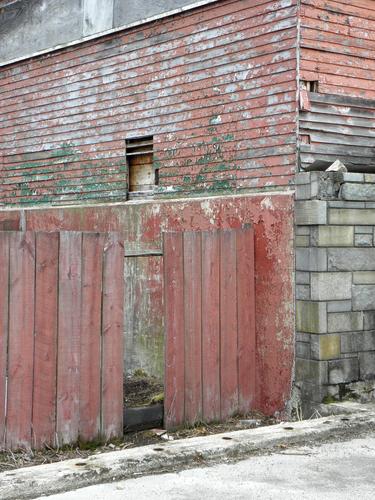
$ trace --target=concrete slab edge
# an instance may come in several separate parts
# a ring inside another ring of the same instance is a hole
[[[73,490],[91,485],[127,479],[145,475],[161,473],[239,460],[254,454],[267,453],[282,446],[310,445],[339,438],[344,439],[351,435],[357,436],[361,433],[375,430],[375,413],[374,408],[367,410],[363,407],[350,413],[297,422],[283,423],[272,426],[175,441],[125,450],[94,455],[86,459],[75,459],[57,463],[14,470],[0,474],[0,496],[2,500],[29,499]]]

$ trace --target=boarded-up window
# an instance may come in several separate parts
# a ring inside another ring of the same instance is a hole
[[[148,192],[153,191],[154,187],[158,184],[158,171],[154,169],[153,160],[153,136],[146,136],[148,137],[135,138],[126,140],[126,153],[129,181],[129,192]]]

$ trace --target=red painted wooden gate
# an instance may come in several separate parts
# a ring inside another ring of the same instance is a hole
[[[176,232],[164,233],[164,257],[166,344],[165,387],[165,424],[168,429],[183,424],[193,424],[200,421],[221,421],[236,413],[245,414],[250,411],[255,389],[255,298],[254,275],[254,233],[251,226],[236,230],[221,230],[209,232]]]
[[[54,233],[14,232],[0,232],[0,448],[40,447],[44,444],[55,445],[122,435],[123,399],[123,245],[115,233],[91,233],[69,232]]]

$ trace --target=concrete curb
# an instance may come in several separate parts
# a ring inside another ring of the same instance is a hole
[[[72,490],[95,484],[111,482],[146,475],[172,471],[237,460],[253,454],[266,453],[278,448],[299,445],[310,445],[332,440],[348,439],[359,434],[375,430],[375,412],[373,407],[368,409],[363,406],[352,413],[290,423],[283,423],[268,427],[231,432],[209,436],[162,443],[126,450],[94,455],[84,460],[77,459],[51,464],[21,469],[0,474],[0,499],[29,499]]]

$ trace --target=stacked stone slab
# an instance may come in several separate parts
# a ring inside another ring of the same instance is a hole
[[[375,175],[371,174],[332,172],[303,172],[296,175],[296,385],[301,389],[302,399],[311,402],[320,402],[332,398],[340,398],[352,392],[361,397],[375,396],[375,191]]]

